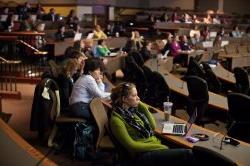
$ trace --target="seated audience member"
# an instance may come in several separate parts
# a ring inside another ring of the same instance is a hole
[[[245,34],[246,37],[250,37],[250,27],[249,25],[246,29]]]
[[[163,49],[161,50],[160,51],[161,54],[164,55],[165,55],[166,51],[170,51],[172,41],[173,37],[174,36],[170,33],[166,33],[166,42]]]
[[[13,31],[14,25],[14,15],[13,14],[9,14],[7,18],[5,24],[4,22],[4,27],[5,31],[9,31],[9,32]]]
[[[168,20],[168,14],[167,13],[163,13],[160,17],[161,18],[159,18],[161,22],[167,22]]]
[[[115,36],[113,32],[114,24],[115,23],[108,22],[104,31],[104,33],[108,36]]]
[[[9,8],[8,7],[4,7],[3,10],[4,11],[0,13],[3,15],[9,15]]]
[[[192,16],[192,23],[200,23],[200,21],[195,14]]]
[[[45,14],[45,11],[41,4],[42,3],[37,3],[36,7],[33,9],[34,13],[37,14],[37,19],[42,19],[42,15]]]
[[[85,45],[84,51],[83,51],[86,56],[89,57],[94,57],[93,48],[93,40],[91,39],[87,39],[84,41]]]
[[[142,46],[143,41],[138,31],[131,31],[131,35],[126,44],[124,48],[123,47],[123,51],[127,52],[128,53],[132,51],[141,51],[139,50],[143,47]]]
[[[32,10],[31,6],[29,2],[25,2],[23,6],[18,7],[18,13],[20,20],[22,20],[28,16],[32,11]]]
[[[192,23],[192,20],[189,14],[185,13],[184,16],[184,22],[186,23],[190,23],[188,24]]]
[[[102,31],[100,25],[96,25],[94,31],[93,30],[94,35],[93,38],[98,39],[107,39],[107,35]]]
[[[36,47],[36,48],[40,49],[44,47],[46,43],[46,41],[43,36],[37,35],[36,38],[36,45],[35,43]],[[44,32],[45,24],[43,23],[38,23],[36,26],[36,31],[35,32],[39,33]]]
[[[200,37],[201,33],[200,35],[200,30],[198,25],[195,25],[193,29],[191,31],[190,29],[190,34],[189,35],[191,38],[195,36],[193,35],[196,34]]]
[[[70,110],[71,110],[73,115],[77,117],[82,117],[87,119],[91,119],[90,111],[89,108],[89,104],[94,97],[96,97],[105,98],[110,96],[110,93],[104,91],[105,87],[104,88],[104,84],[102,81],[102,75],[100,70],[101,68],[101,63],[96,59],[87,59],[85,63],[83,75],[79,77],[79,78],[75,83],[73,87],[71,95],[69,100]]]
[[[64,41],[65,37],[65,25],[59,25],[58,30],[55,35],[55,40],[58,41]]]
[[[134,84],[130,83],[123,83],[112,89],[112,93],[111,96],[113,109],[112,110],[111,117],[109,123],[112,133],[114,137],[121,146],[126,149],[125,155],[128,159],[125,161],[128,162],[129,158],[132,165],[141,165],[145,166],[150,165],[162,165],[163,163],[167,163],[167,165],[171,165],[180,166],[186,163],[192,164],[193,160],[193,156],[191,151],[187,149],[170,149],[165,145],[161,144],[160,140],[154,135],[154,131],[156,127],[155,119],[153,117],[146,106],[141,102],[139,96],[138,98],[137,90]]]
[[[150,14],[147,20],[149,22],[153,24],[156,22],[156,19],[154,15],[152,14]]]
[[[68,58],[71,59],[76,59],[78,64],[77,65],[78,67],[76,72],[72,77],[74,81],[74,82],[82,75],[84,71],[85,61],[86,60],[88,59],[85,55],[78,51],[74,51],[70,54],[72,55]]]
[[[75,59],[71,58],[73,59],[69,59],[66,64],[62,71],[58,76],[56,79],[56,81],[59,87],[60,98],[61,108],[62,112],[66,112],[68,110],[69,102],[69,98],[71,94],[73,86],[74,80],[73,81],[73,76],[76,72],[78,68],[78,63],[77,59],[73,58]]]
[[[220,35],[222,37],[226,36],[225,30],[223,26],[221,27],[220,28],[220,29],[218,33],[218,35]]]
[[[84,40],[77,40],[79,41],[75,41],[72,48],[74,51],[77,51],[81,53],[82,54],[84,54],[85,44]]]
[[[66,24],[70,26],[68,27],[73,27],[75,23],[76,25],[77,23],[79,20],[79,19],[76,15],[76,13],[74,9],[71,9],[69,13],[66,18]]]
[[[209,40],[210,36],[210,31],[208,26],[205,26],[201,33],[202,40],[205,41]]]
[[[106,41],[104,40],[98,40],[98,44],[96,48],[96,53],[97,57],[103,57],[107,56],[111,53],[107,46],[106,45]]]
[[[21,23],[20,30],[23,31],[32,31],[33,29],[33,25],[30,15],[27,15],[27,17],[26,15],[24,19],[23,17],[23,21]]]
[[[140,52],[144,60],[145,61],[151,58],[151,55],[152,43],[148,41],[144,41],[143,46]]]
[[[239,28],[236,24],[236,26],[234,26],[233,31],[231,33],[232,37],[237,38],[241,38],[242,36],[242,32],[240,32]]]
[[[134,31],[134,35],[132,37],[133,42],[134,40],[135,45],[139,51],[142,47],[143,45],[143,38],[140,34],[139,31]]]
[[[212,18],[210,14],[207,14],[207,18],[206,16],[203,20],[203,23],[208,24],[212,24],[213,19]]]
[[[120,36],[124,35],[125,31],[125,30],[122,23],[119,21],[118,22],[114,22],[112,29],[112,35],[115,36],[116,36],[117,32],[119,35]]]
[[[214,40],[213,43],[214,48],[221,48],[222,38],[220,35],[217,35]]]
[[[175,11],[174,11],[171,17],[171,21],[175,23],[179,23],[180,22],[178,16],[177,12]]]
[[[213,21],[212,19],[213,24],[221,24],[221,23],[220,19],[218,15],[216,15],[213,19]]]
[[[50,21],[54,21],[53,22],[58,20],[58,16],[56,15],[55,10],[54,8],[51,8],[49,12],[46,16],[46,20]]]
[[[179,42],[179,36],[177,35],[175,36],[174,36],[170,46],[170,53],[173,57],[174,63],[175,63],[179,62],[181,55],[180,56],[181,48]]]
[[[191,50],[191,46],[189,45],[188,40],[186,35],[182,35],[181,37],[180,35],[180,46],[181,50],[186,51]]]
[[[200,35],[196,34],[195,33],[193,37],[191,37],[191,43],[193,48],[197,48],[197,45],[201,42]]]
[[[75,37],[75,34],[79,33],[83,33],[81,32],[81,28],[79,24],[72,24],[72,27],[69,28],[73,28],[67,33],[70,35],[67,35],[73,38]]]

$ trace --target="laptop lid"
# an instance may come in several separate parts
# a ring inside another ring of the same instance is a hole
[[[211,41],[206,41],[202,42],[202,44],[203,48],[209,48],[213,47],[213,42]]]
[[[189,119],[186,126],[187,126],[187,128],[185,136],[187,136],[191,128],[197,117],[197,109],[195,109],[193,113]]]
[[[74,41],[76,41],[81,40],[82,34],[83,33],[76,33],[74,37]]]
[[[211,33],[210,31],[210,37],[215,38],[217,36],[217,32],[212,31]]]
[[[19,15],[15,15],[17,14],[13,15],[14,19],[14,21],[18,21],[19,17]]]
[[[94,35],[94,33],[89,33],[86,39],[92,39]]]
[[[221,47],[223,47],[229,44],[229,41],[225,40],[224,39],[221,43]]]

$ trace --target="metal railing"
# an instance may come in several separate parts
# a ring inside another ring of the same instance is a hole
[[[17,91],[17,81],[16,77],[12,77],[11,76],[7,77],[0,77],[0,90],[5,91]]]

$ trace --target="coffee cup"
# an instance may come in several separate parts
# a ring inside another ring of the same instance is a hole
[[[163,103],[164,109],[164,117],[166,121],[169,121],[170,120],[170,116],[172,112],[172,108],[173,104],[172,102],[165,102]]]

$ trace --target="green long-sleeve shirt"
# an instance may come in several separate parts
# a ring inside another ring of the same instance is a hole
[[[103,56],[108,56],[108,55],[110,52],[110,50],[106,47],[101,46],[97,46],[97,52],[98,56],[105,57]]]
[[[110,124],[112,132],[115,137],[123,147],[124,147],[133,155],[137,154],[135,153],[145,152],[162,149],[166,149],[168,147],[166,146],[161,144],[160,140],[159,140],[154,136],[152,136],[148,138],[142,138],[138,139],[139,132],[128,124],[125,121],[119,114],[114,111],[113,111],[111,115]],[[149,112],[147,107],[142,103],[140,103],[138,107],[138,110],[145,114],[148,119],[151,126],[153,130],[155,129],[156,125],[155,121],[151,113]],[[135,114],[136,121],[144,125],[142,120],[137,116]]]

